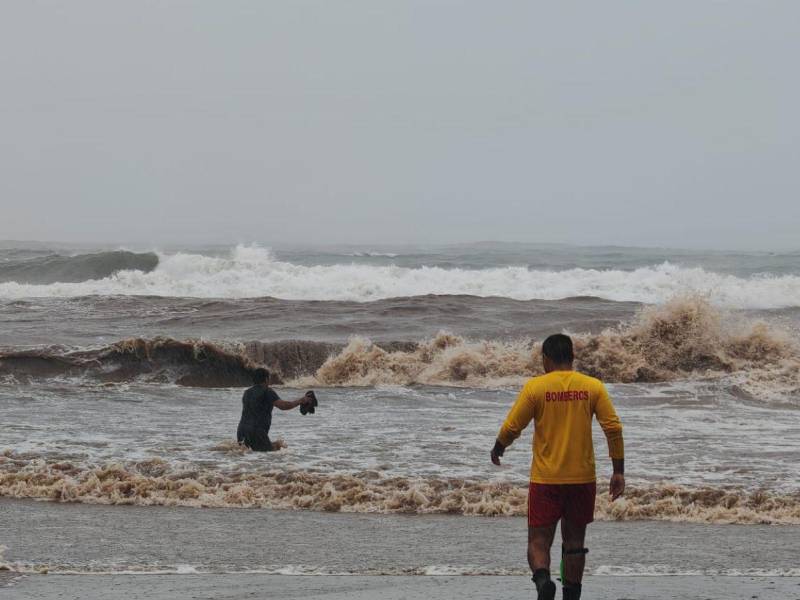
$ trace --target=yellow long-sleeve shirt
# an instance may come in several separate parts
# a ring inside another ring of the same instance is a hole
[[[574,371],[555,371],[530,379],[524,386],[501,428],[498,439],[503,446],[508,446],[518,437],[531,420],[535,420],[531,481],[537,483],[557,484],[588,483],[596,480],[594,452],[592,440],[592,419],[595,414],[606,436],[611,458],[624,459],[624,447],[621,424],[605,387],[599,380]]]

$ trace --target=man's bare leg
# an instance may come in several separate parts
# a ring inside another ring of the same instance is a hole
[[[565,598],[580,598],[581,586],[585,563],[585,552],[569,553],[569,551],[583,551],[585,541],[586,525],[573,523],[562,518],[561,526],[563,550],[567,553],[563,554],[564,566],[564,578],[563,585]]]
[[[528,562],[533,574],[533,580],[536,585],[539,597],[543,599],[553,599],[555,594],[555,585],[552,581],[550,575],[551,549],[557,523],[550,526],[542,527],[529,527],[528,538]]]
[[[550,526],[542,527],[529,527],[528,534],[528,562],[532,572],[534,572],[539,569],[550,569],[551,558],[550,554],[557,523]]]

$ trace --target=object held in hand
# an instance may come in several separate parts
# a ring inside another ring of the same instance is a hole
[[[311,414],[315,414],[315,409],[318,405],[318,402],[314,392],[309,390],[306,394],[306,397],[310,397],[311,401],[300,406],[300,411],[302,415]]]

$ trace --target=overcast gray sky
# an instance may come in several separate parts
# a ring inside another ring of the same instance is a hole
[[[238,242],[397,243],[493,240],[764,249],[800,247],[800,83],[796,64],[800,53],[800,2],[552,2],[346,1],[44,2],[6,0],[0,10],[0,239],[165,243]]]

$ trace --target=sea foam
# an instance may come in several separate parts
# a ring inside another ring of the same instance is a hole
[[[74,283],[56,283],[37,285],[8,282],[0,283],[0,297],[13,299],[35,297],[70,297],[90,295],[155,295],[160,296],[238,298],[270,296],[283,299],[363,302],[394,297],[433,295],[464,295],[504,297],[521,300],[593,296],[615,301],[658,303],[680,294],[694,293],[706,296],[712,303],[731,308],[756,308],[765,309],[800,306],[800,275],[760,275],[745,278],[666,263],[631,270],[600,269],[535,270],[520,266],[510,266],[479,269],[428,267],[409,268],[389,265],[349,264],[306,266],[278,260],[265,248],[238,245],[228,257],[214,257],[190,253],[160,254],[157,266],[152,271],[121,270],[108,277]]]
[[[0,497],[36,498],[62,502],[121,505],[297,509],[332,512],[432,514],[455,514],[469,516],[524,516],[527,511],[527,487],[514,482],[490,482],[466,479],[387,477],[375,472],[325,474],[316,472],[267,470],[228,473],[215,470],[187,470],[158,458],[143,461],[94,464],[83,462],[52,461],[37,454],[0,453]],[[659,520],[708,523],[800,524],[800,496],[796,493],[783,494],[734,488],[691,487],[669,484],[660,484],[641,487],[629,486],[624,499],[612,502],[605,491],[599,490],[595,514],[599,520]]]

